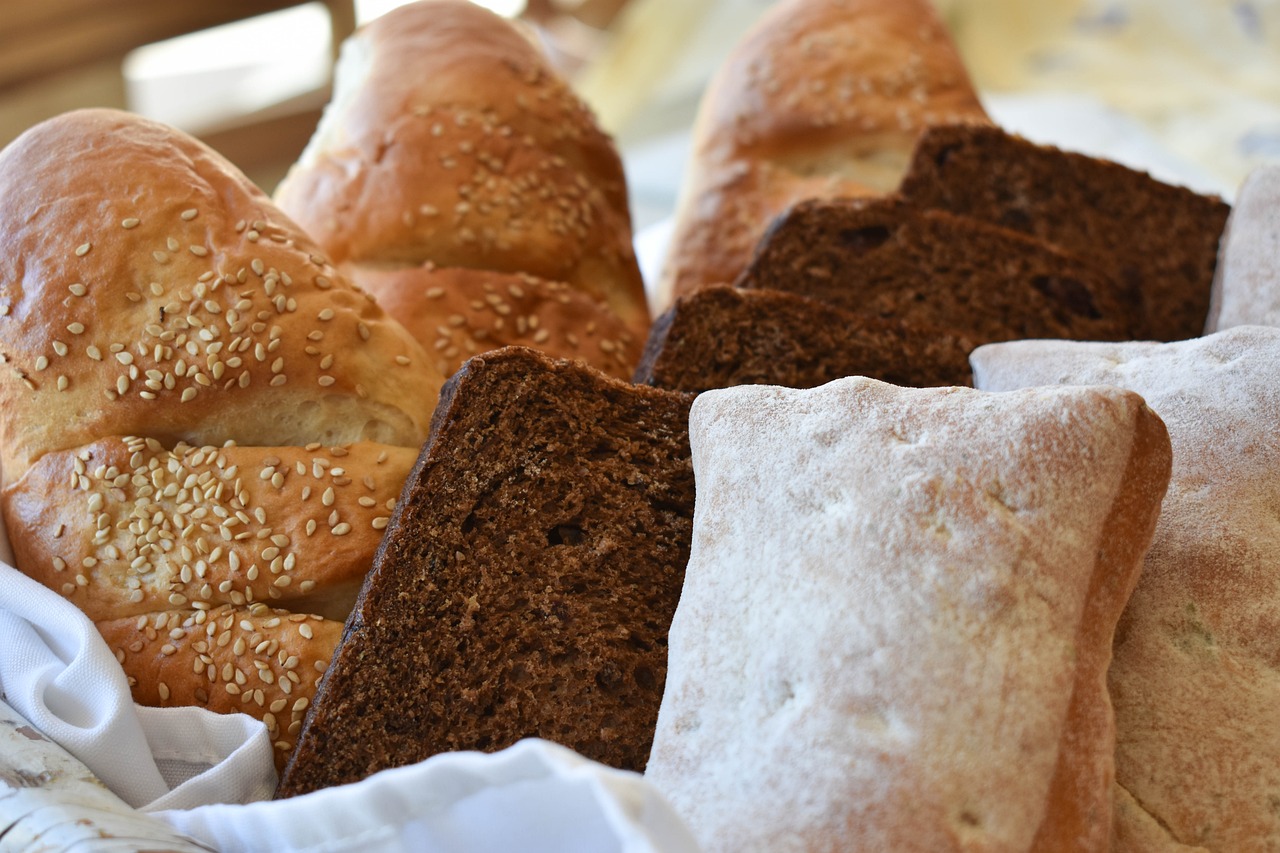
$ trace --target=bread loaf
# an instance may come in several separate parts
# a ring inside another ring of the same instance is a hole
[[[194,702],[225,711],[227,700],[266,719],[278,697],[239,692],[247,673],[256,691],[276,683],[295,702],[312,694],[320,663],[327,659],[426,430],[443,379],[420,345],[326,259],[319,248],[259,190],[214,151],[179,131],[123,112],[90,110],[69,113],[32,128],[0,153],[0,417],[0,455],[6,480],[0,503],[18,567],[83,608],[112,643],[140,702],[167,704]],[[255,673],[249,660],[273,645],[272,632],[294,617],[320,640]],[[221,647],[207,619],[262,625]],[[286,672],[302,659],[307,676],[294,683]],[[282,759],[288,726],[275,740]],[[281,611],[258,620],[268,603]]]
[[[1094,340],[1130,339],[1142,320],[1141,305],[1115,279],[1082,258],[1064,253],[1051,244],[982,221],[915,206],[895,195],[873,199],[808,201],[798,204],[772,224],[738,283],[740,287],[773,289],[806,295],[854,312],[947,328],[976,342],[1045,337]]]
[[[762,384],[801,388],[815,387],[845,376],[860,375],[907,386],[971,385],[968,355],[974,344],[944,328],[883,319],[856,313],[794,293],[765,289],[751,290],[713,284],[681,298],[656,321],[633,381],[675,391],[697,392],[743,384]]]
[[[1014,395],[983,394],[967,388],[905,389],[853,377],[806,391],[751,386],[709,391],[695,399],[689,423],[699,501],[684,589],[671,627],[668,678],[646,775],[669,799],[707,852],[743,850],[1012,851],[1108,851],[1115,730],[1105,683],[1113,631],[1136,580],[1169,477],[1170,445],[1164,426],[1136,394],[1107,388],[1033,389]]]
[[[1134,295],[1141,312],[1141,327],[1132,338],[1178,340],[1197,336],[1204,332],[1220,239],[1230,208],[1222,199],[1158,181],[1147,174],[1112,162],[1035,143],[992,126],[936,126],[923,133],[900,192],[914,203],[997,224],[1050,242],[1079,257],[1086,258]]]
[[[1117,853],[1157,850],[1265,851],[1280,843],[1280,817],[1271,798],[1280,785],[1280,686],[1274,677],[1276,624],[1280,621],[1280,529],[1275,520],[1280,449],[1272,436],[1280,411],[1280,328],[1238,326],[1213,335],[1166,344],[1022,341],[979,348],[972,356],[978,386],[1000,391],[1055,384],[1106,384],[1139,392],[1167,425],[1173,450],[1172,477],[1143,572],[1118,628],[1108,681],[1116,715]]]
[[[706,284],[733,282],[749,260],[752,250],[772,218],[803,199],[874,195],[895,190],[904,173],[920,129],[935,123],[987,120],[945,27],[927,0],[783,0],[769,9],[743,39],[711,81],[703,97],[693,132],[692,152],[677,211],[675,230],[659,286],[658,309],[665,309],[674,298]]]
[[[280,785],[278,796],[294,796],[453,750],[497,751],[525,737],[547,738],[612,767],[643,770],[666,675],[666,630],[680,594],[694,508],[694,486],[686,433],[691,396],[623,383],[577,363],[552,360],[529,349],[512,347],[475,357],[448,381],[430,438],[413,473]]]
[[[520,273],[504,273],[464,268],[438,268],[429,263],[413,269],[359,269],[360,284],[427,349],[441,375],[451,376],[467,359],[482,352],[513,345],[535,348],[553,357],[580,360],[617,378],[629,379],[643,343],[607,306],[569,285]]]
[[[1250,173],[1239,189],[1220,242],[1218,259],[1211,296],[1206,332],[1211,333],[1239,325],[1280,325],[1280,187],[1280,165],[1261,166]]]
[[[0,383],[0,452],[6,477],[17,478],[44,453],[78,447],[108,435],[137,435],[200,446],[233,441],[243,445],[340,444],[363,440],[415,446],[425,434],[441,381],[415,341],[329,263],[319,248],[238,171],[203,144],[170,128],[120,111],[88,110],[66,114],[31,128],[0,153]]]
[[[608,308],[640,342],[648,330],[649,313],[634,251],[625,179],[619,155],[588,109],[555,72],[536,46],[511,22],[465,0],[426,0],[397,8],[365,25],[345,44],[335,75],[335,92],[313,139],[276,191],[276,200],[360,281],[365,270],[434,265],[530,275],[567,283]],[[413,279],[401,279],[400,286],[415,287]]]

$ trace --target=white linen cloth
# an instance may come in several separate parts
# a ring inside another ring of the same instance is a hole
[[[146,708],[133,704],[123,671],[90,621],[74,605],[12,568],[12,555],[0,523],[0,694],[16,711],[78,759],[125,801],[214,849],[224,851],[445,851],[459,853],[518,850],[528,853],[697,853],[694,840],[663,798],[640,775],[600,766],[560,746],[528,739],[498,754],[452,753],[374,775],[364,781],[277,802],[269,801],[277,780],[265,725],[245,715],[220,715],[197,708]]]

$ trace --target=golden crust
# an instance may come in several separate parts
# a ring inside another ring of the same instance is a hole
[[[690,170],[679,204],[672,246],[659,286],[659,309],[683,294],[707,284],[733,282],[770,221],[792,203],[807,198],[868,195],[893,191],[904,174],[919,131],[934,124],[988,121],[959,56],[939,18],[926,0],[787,0],[770,9],[737,46],[706,89],[695,126]]]
[[[74,450],[45,454],[23,477],[6,485],[0,503],[18,564],[26,574],[63,595],[97,621],[193,606],[244,605],[259,602],[343,620],[350,610],[418,450],[363,442],[345,447],[177,447],[169,451],[153,439],[113,436]]]
[[[310,145],[275,193],[281,207],[295,217],[339,262],[414,267],[430,260],[440,266],[527,273],[567,283],[605,302],[642,338],[650,318],[634,252],[624,174],[618,153],[585,105],[557,75],[532,43],[506,20],[468,2],[436,0],[398,8],[359,30],[345,46],[336,74],[335,96]]]
[[[97,627],[125,671],[135,702],[151,707],[198,706],[220,713],[244,712],[264,722],[273,744],[277,767],[283,766],[342,631],[342,623],[309,614],[274,610],[261,603],[243,607],[227,605],[205,610],[179,610],[96,622]]]
[[[444,269],[430,265],[404,270],[352,270],[352,277],[378,300],[385,310],[414,335],[434,360],[438,372],[450,377],[472,355],[510,345],[530,346],[556,358],[577,359],[615,377],[630,381],[643,344],[609,308],[568,285],[523,274],[508,274],[460,268]]]
[[[15,478],[44,453],[81,446],[104,435],[148,435],[168,443],[273,445],[338,444],[366,439],[417,447],[425,437],[441,380],[417,342],[322,257],[320,250],[255,187],[217,154],[182,132],[113,110],[83,110],[35,126],[0,153],[0,359],[0,450],[7,475]]]

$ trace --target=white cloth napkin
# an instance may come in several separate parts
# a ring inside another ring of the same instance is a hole
[[[224,851],[443,851],[461,853],[502,850],[555,853],[696,853],[696,843],[665,800],[640,775],[602,767],[552,743],[528,739],[498,754],[460,753],[440,755],[416,765],[385,771],[361,782],[277,802],[269,801],[277,780],[265,726],[246,715],[219,715],[197,708],[146,708],[133,704],[123,671],[90,621],[74,605],[12,568],[12,555],[0,523],[0,696],[26,719],[76,757],[122,799],[214,849]]]

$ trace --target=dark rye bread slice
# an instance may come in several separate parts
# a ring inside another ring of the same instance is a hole
[[[748,290],[716,284],[681,297],[654,324],[634,378],[636,382],[670,390],[693,392],[749,384],[778,385],[795,388],[812,388],[845,376],[862,375],[905,387],[972,385],[968,356],[974,345],[947,330],[857,314],[796,294],[770,290]]]
[[[1219,242],[1230,208],[1222,199],[1158,181],[1149,175],[1112,162],[1036,144],[995,127],[970,125],[931,127],[920,138],[900,193],[917,204],[980,219],[1047,240],[1078,256],[1087,257],[1139,296],[1144,318],[1138,337],[1169,341],[1201,336],[1205,326]]]
[[[641,771],[647,760],[665,680],[667,632],[680,592],[689,552],[695,492],[686,421],[693,396],[628,384],[575,362],[553,360],[531,349],[509,347],[471,358],[447,383],[424,445],[279,785],[278,798],[359,780],[377,771],[453,750],[498,751],[525,737],[544,737],[610,766]]]
[[[802,201],[774,222],[757,247],[756,255],[737,283],[744,288],[781,290],[816,298],[849,311],[948,328],[978,344],[1024,338],[1058,338],[1088,340],[1124,340],[1134,337],[1138,316],[1136,300],[1121,293],[1118,284],[1095,267],[1040,240],[979,221],[911,205],[899,197]]]

